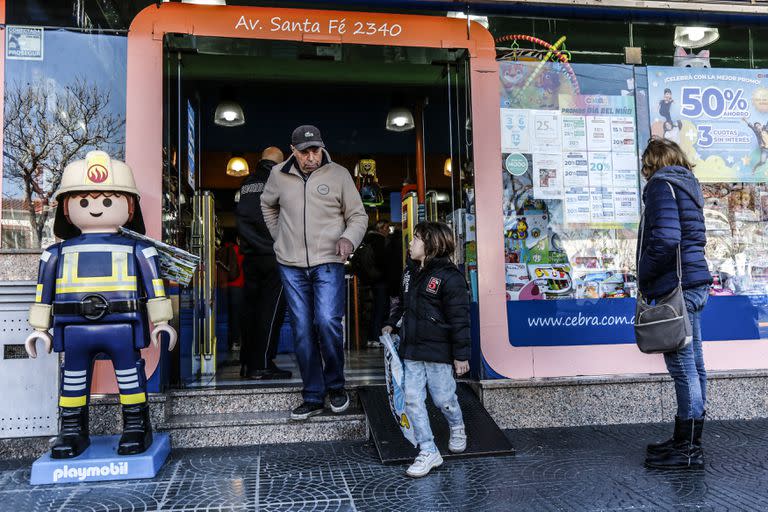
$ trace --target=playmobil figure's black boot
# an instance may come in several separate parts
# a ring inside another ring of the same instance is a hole
[[[118,449],[118,454],[123,455],[130,455],[142,453],[151,445],[153,440],[149,414],[149,407],[147,403],[123,405],[123,433],[120,439]]]
[[[51,457],[55,459],[63,459],[76,457],[82,453],[90,444],[89,436],[88,417],[88,405],[80,407],[60,407],[60,429],[51,451]]]

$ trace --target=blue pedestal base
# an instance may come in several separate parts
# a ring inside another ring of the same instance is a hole
[[[68,459],[52,459],[49,452],[33,462],[30,481],[31,485],[72,483],[150,478],[156,475],[164,463],[170,451],[170,441],[168,433],[154,433],[153,434],[154,441],[148,450],[141,454],[128,456],[117,455],[117,449],[120,436],[91,436],[91,444],[79,457]]]

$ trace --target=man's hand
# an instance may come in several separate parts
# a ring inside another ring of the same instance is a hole
[[[462,361],[454,360],[454,368],[457,375],[460,376],[468,372],[469,370],[469,362],[467,361]]]
[[[336,254],[340,256],[346,260],[354,251],[354,246],[351,241],[343,237],[338,240],[336,247]]]
[[[382,328],[382,335],[387,335],[392,333],[393,331],[393,327],[388,325]]]

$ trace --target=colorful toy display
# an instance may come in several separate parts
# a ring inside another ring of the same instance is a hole
[[[145,231],[137,190],[131,168],[101,151],[91,151],[85,159],[70,163],[64,170],[60,187],[55,195],[58,205],[54,226],[54,234],[63,241],[47,248],[41,255],[36,297],[29,313],[29,324],[36,330],[26,338],[25,346],[30,357],[37,357],[36,342],[41,341],[47,351],[64,352],[64,362],[61,369],[59,434],[52,448],[51,457],[57,459],[74,458],[90,445],[88,409],[93,359],[103,353],[112,361],[120,393],[123,421],[123,432],[116,452],[121,455],[144,453],[153,441],[147,398],[145,368],[139,350],[148,346],[150,339],[157,345],[163,332],[169,336],[169,351],[176,344],[176,331],[168,323],[173,317],[172,307],[159,273],[158,252],[151,244],[121,235],[118,230],[123,226],[143,235]]]

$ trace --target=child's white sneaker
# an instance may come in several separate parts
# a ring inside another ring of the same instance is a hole
[[[442,465],[443,461],[439,451],[431,452],[421,451],[416,458],[413,464],[407,469],[406,474],[411,477],[417,478],[425,476],[433,469]]]
[[[461,453],[465,451],[467,446],[467,437],[464,425],[450,427],[449,450],[453,453]]]

